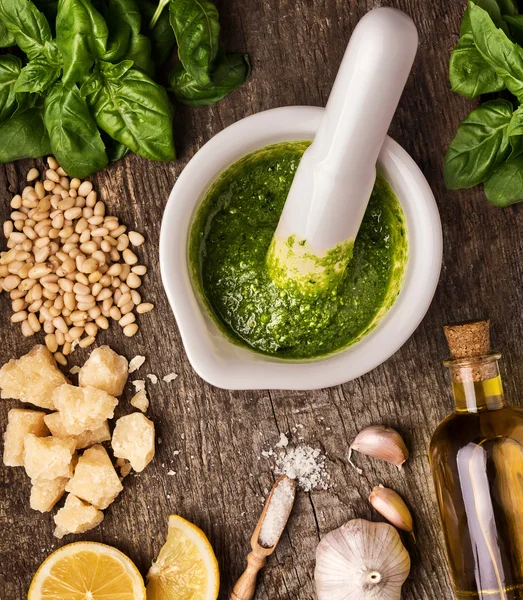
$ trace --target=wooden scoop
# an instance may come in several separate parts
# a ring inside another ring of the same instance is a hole
[[[251,546],[252,550],[247,557],[248,566],[235,585],[229,600],[250,600],[254,597],[258,572],[265,566],[267,559],[275,550],[286,525],[291,512],[295,497],[296,491],[296,486],[295,482],[284,475],[277,479],[266,502],[265,506],[251,539]],[[260,533],[276,489],[284,479],[288,481],[292,487],[293,497],[281,524],[281,529],[275,542],[272,547],[265,547],[260,544]]]

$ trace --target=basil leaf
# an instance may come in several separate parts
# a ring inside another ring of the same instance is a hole
[[[509,91],[519,98],[523,98],[523,49],[509,40],[505,33],[496,27],[489,15],[483,9],[473,5],[470,9],[470,15],[473,32],[474,42],[477,48],[486,61],[504,81]]]
[[[516,16],[506,16],[505,20],[508,24],[511,36],[514,41],[521,46],[523,43],[523,15],[518,15]]]
[[[140,68],[149,75],[154,76],[155,66],[151,56],[151,43],[148,37],[141,34],[142,18],[136,0],[107,0],[106,20],[114,28],[110,34],[107,52],[101,58],[106,61],[115,62],[122,60],[133,60],[135,68]]]
[[[212,76],[212,86],[200,86],[183,67],[180,62],[171,73],[169,78],[170,88],[174,93],[178,101],[189,106],[201,106],[216,103],[244,83],[250,74],[250,65],[247,55],[237,54],[229,54],[223,56]]]
[[[108,158],[111,163],[116,162],[120,160],[126,156],[130,151],[126,146],[117,141],[112,138],[106,133],[103,130],[101,133],[102,139],[106,148]]]
[[[518,136],[523,135],[523,106],[521,106],[515,111],[514,111],[507,130],[507,134],[510,136]]]
[[[175,154],[172,131],[172,108],[164,88],[157,84],[140,70],[131,67],[130,61],[116,65],[104,62],[99,63],[99,75],[102,85],[97,92],[88,96],[88,101],[99,127],[116,140],[140,155],[153,160],[174,160]]]
[[[510,135],[509,139],[511,148],[511,151],[507,160],[510,160],[518,156],[520,156],[523,152],[523,136],[519,135],[512,135],[508,134]]]
[[[58,0],[34,0],[34,2],[37,7],[45,16],[50,23],[50,24],[54,24],[57,15],[58,9]]]
[[[523,200],[523,155],[508,161],[500,166],[485,183],[484,190],[489,201],[494,205],[498,207],[505,207]]]
[[[134,67],[141,70],[150,77],[155,76],[155,65],[151,55],[152,46],[151,45],[151,41],[145,35],[139,34],[132,36],[130,48],[126,54],[124,59],[133,61]]]
[[[43,123],[41,110],[36,108],[31,108],[20,113],[12,117],[0,124],[0,138],[3,142],[0,145],[0,162],[5,163],[24,158],[37,158],[51,153],[51,149],[48,135]]]
[[[461,38],[452,52],[450,57],[449,70],[449,75],[452,91],[472,99],[473,98],[482,94],[500,91],[505,88],[504,82],[496,73],[484,59],[475,46],[472,34],[470,33]]]
[[[80,94],[76,86],[66,87],[63,83],[59,82],[53,86],[45,99],[44,121],[50,138],[53,153],[60,164],[71,177],[83,178],[105,167],[108,161],[104,146],[95,122],[90,113],[85,100]]]
[[[174,48],[176,44],[174,33],[169,21],[169,12],[163,11],[156,21],[152,29],[148,28],[144,28],[144,33],[150,39],[152,46],[152,52],[156,64],[160,65],[166,62]],[[142,23],[149,23],[155,13],[155,4],[146,0],[138,0],[139,9],[142,15]]]
[[[475,6],[480,8],[487,12],[495,26],[501,29],[506,33],[508,33],[508,27],[503,18],[501,9],[500,8],[500,3],[496,0],[469,0],[468,5],[469,5],[469,9]]]
[[[218,12],[214,4],[206,0],[171,0],[169,8],[170,22],[174,32],[178,46],[179,57],[187,73],[201,86],[208,86],[212,84],[211,74],[219,49],[219,37],[220,27],[218,19]]]
[[[507,16],[513,16],[518,15],[519,12],[517,0],[497,0],[498,6],[499,4],[500,11],[504,18]]]
[[[457,132],[448,149],[445,158],[444,172],[445,182],[448,189],[455,189],[472,187],[488,179],[501,162],[509,155],[511,147],[507,131],[513,112],[511,103],[505,100],[495,100],[485,103],[471,112],[462,122],[459,126]]]
[[[20,74],[22,66],[20,59],[12,55],[4,55],[0,57],[0,121],[3,121],[14,113],[17,107],[17,97],[15,88],[17,80]]]
[[[5,25],[0,21],[0,48],[5,48],[13,46],[16,44],[15,38],[13,34],[9,32]]]
[[[60,75],[60,69],[52,66],[47,60],[38,58],[29,62],[22,70],[16,83],[15,90],[18,92],[30,92],[28,93],[44,92],[51,87]]]
[[[59,0],[56,24],[56,42],[63,58],[64,68],[63,81],[65,85],[70,85],[78,82],[90,71],[95,59],[105,54],[108,35],[107,25],[101,14],[95,9],[90,0]]]
[[[30,59],[36,58],[43,53],[45,42],[50,42],[52,38],[49,25],[45,17],[30,0],[2,0],[0,3],[0,20],[7,29],[14,37],[17,45],[27,54]]]

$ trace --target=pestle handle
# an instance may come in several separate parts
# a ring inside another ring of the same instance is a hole
[[[293,235],[306,240],[310,249],[319,255],[346,240],[354,240],[361,224],[376,177],[375,165],[413,63],[418,45],[417,30],[410,17],[395,8],[378,8],[367,13],[356,26],[347,48],[326,107],[325,115],[313,143],[304,154],[296,173],[276,233],[281,240]]]
[[[265,566],[267,559],[265,555],[257,554],[255,550],[249,553],[247,558],[248,566],[235,585],[230,597],[230,600],[250,600],[254,597],[258,572]]]

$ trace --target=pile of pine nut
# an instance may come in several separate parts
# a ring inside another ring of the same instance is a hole
[[[21,324],[22,334],[28,338],[44,329],[46,345],[61,365],[67,364],[67,356],[78,346],[85,348],[91,345],[100,329],[109,329],[109,319],[117,321],[126,336],[131,337],[138,331],[134,311],[140,315],[154,309],[153,303],[143,302],[138,290],[148,269],[139,263],[137,256],[129,246],[138,247],[144,243],[144,236],[121,225],[117,217],[106,215],[106,206],[98,197],[91,182],[69,177],[52,156],[47,159],[48,167],[43,181],[37,181],[41,174],[34,167],[27,175],[27,185],[21,194],[12,198],[10,220],[3,222],[3,233],[7,240],[7,251],[0,253],[0,289],[9,293],[12,301],[12,322]]]

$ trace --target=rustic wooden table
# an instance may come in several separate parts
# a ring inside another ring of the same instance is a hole
[[[116,546],[131,556],[144,574],[164,541],[168,515],[175,512],[197,523],[209,536],[219,559],[222,577],[221,598],[226,599],[243,568],[251,531],[257,521],[265,491],[272,483],[271,462],[260,455],[278,441],[280,432],[290,432],[291,443],[298,437],[326,451],[332,486],[329,490],[300,493],[286,533],[260,579],[256,599],[314,599],[315,548],[322,535],[353,517],[380,519],[366,501],[371,488],[379,482],[397,489],[410,504],[416,519],[418,545],[407,542],[413,561],[412,573],[404,587],[404,600],[440,600],[452,597],[427,455],[431,432],[451,408],[449,384],[440,360],[447,354],[441,327],[446,321],[490,315],[497,349],[504,351],[508,398],[517,403],[516,390],[523,385],[520,337],[523,333],[520,286],[523,282],[522,242],[517,230],[523,226],[521,207],[499,210],[490,206],[479,189],[458,193],[444,190],[441,160],[460,119],[469,111],[473,103],[449,92],[447,68],[449,52],[457,38],[464,2],[420,2],[413,0],[389,2],[410,14],[419,28],[421,48],[390,133],[413,156],[429,180],[441,210],[445,242],[444,262],[440,284],[430,311],[418,330],[396,355],[365,377],[335,388],[312,392],[228,392],[206,385],[189,366],[161,282],[158,261],[158,243],[162,213],[171,187],[186,163],[202,144],[229,124],[255,112],[284,105],[324,105],[350,35],[358,20],[380,0],[331,0],[223,0],[218,2],[227,48],[250,51],[254,71],[249,83],[215,106],[198,109],[177,107],[175,127],[179,160],[171,164],[155,164],[132,156],[100,173],[94,180],[113,213],[148,236],[142,255],[150,270],[144,290],[157,309],[141,319],[141,333],[128,341],[115,326],[98,338],[130,358],[139,353],[148,357],[143,371],[160,375],[175,371],[180,377],[173,383],[150,386],[151,414],[161,439],[155,460],[141,475],[127,478],[124,491],[108,511],[101,526],[85,535],[58,543],[53,537],[52,516],[31,511],[28,505],[29,483],[22,469],[1,467],[0,524],[0,597],[4,600],[22,600],[38,564],[55,548],[74,539],[98,540]],[[357,457],[365,470],[361,478],[347,463],[348,444],[364,426],[381,423],[391,425],[401,430],[413,454],[402,474],[386,464]],[[0,364],[29,350],[36,340],[22,338],[18,327],[9,323],[10,303],[6,294],[0,296],[1,329]],[[10,197],[22,188],[27,168],[41,161],[23,161],[0,167],[0,218],[8,218]],[[14,401],[0,402],[0,422],[3,428]],[[71,363],[82,364],[87,352],[76,351]],[[304,426],[294,435],[291,430],[298,424]]]

